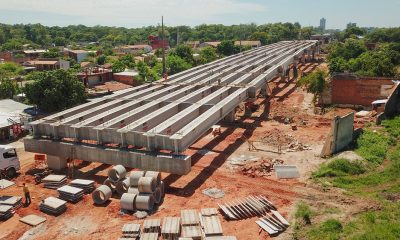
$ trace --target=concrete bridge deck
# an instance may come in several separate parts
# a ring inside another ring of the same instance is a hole
[[[38,152],[63,157],[76,158],[89,161],[95,161],[161,171],[179,174],[184,174],[190,171],[190,157],[179,155],[214,125],[223,119],[233,119],[235,108],[241,103],[255,98],[260,91],[266,91],[266,82],[279,74],[284,74],[291,64],[295,67],[299,60],[317,50],[317,41],[285,41],[248,51],[193,68],[169,77],[168,81],[159,81],[120,91],[112,95],[97,99],[39,120],[32,123],[34,138],[26,140],[25,145],[26,151]],[[160,150],[170,150],[172,154],[164,154],[161,158],[155,153]],[[104,149],[104,144],[116,144],[118,149]],[[126,150],[131,146],[145,150],[139,152]],[[70,153],[73,145],[77,150],[74,157]],[[93,146],[82,145],[83,142],[94,142]],[[75,143],[64,142],[65,138]],[[145,161],[152,162],[149,166]],[[60,149],[55,152],[53,148]]]

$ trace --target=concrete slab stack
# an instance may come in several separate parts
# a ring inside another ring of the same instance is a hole
[[[12,217],[13,215],[13,208],[12,206],[4,205],[0,205],[0,220],[4,221]]]
[[[22,198],[18,196],[0,196],[0,205],[2,205],[13,206],[11,207],[15,210],[21,207],[22,205]]]
[[[267,82],[277,75],[285,72],[299,57],[304,55],[305,51],[316,47],[318,41],[284,41],[248,51],[209,63],[169,77],[168,81],[160,81],[121,91],[114,94],[61,112],[47,117],[32,123],[34,138],[25,140],[25,150],[68,159],[73,151],[75,158],[84,160],[147,170],[172,173],[182,175],[187,174],[191,168],[191,161],[190,157],[180,154],[214,125],[227,116],[231,116],[236,107],[244,101],[252,101],[260,91],[265,91]],[[112,143],[115,147],[105,147],[105,143]],[[86,145],[88,139],[95,144]]]
[[[41,211],[48,214],[57,216],[66,211],[67,208],[66,201],[53,197],[49,197],[45,199],[40,203],[39,208]]]
[[[156,233],[143,233],[140,238],[140,240],[157,240],[159,239],[159,235]]]
[[[95,188],[95,182],[91,180],[79,179],[75,179],[71,181],[69,185],[73,187],[79,188],[84,190],[85,193],[91,193]]]
[[[161,234],[164,240],[178,240],[180,236],[181,231],[180,226],[180,218],[178,217],[165,217],[163,220],[163,222],[161,230]]]
[[[144,221],[143,228],[143,232],[146,233],[155,233],[159,234],[161,230],[161,220],[159,219],[147,219]]]
[[[139,238],[141,234],[141,225],[139,224],[131,223],[127,223],[126,225],[125,223],[122,229],[122,239],[135,239],[135,240]]]
[[[192,209],[188,210],[181,210],[181,228],[182,230],[181,237],[185,238],[189,238],[195,240],[201,240],[203,236],[203,232],[201,227],[200,224],[200,218],[199,213],[195,210]]]
[[[66,184],[67,180],[66,176],[64,175],[49,175],[42,179],[43,184],[44,183],[44,188],[56,189]]]
[[[73,203],[76,203],[82,199],[84,194],[84,190],[80,188],[69,186],[64,186],[62,187],[57,189],[57,190],[59,194],[59,198]]]

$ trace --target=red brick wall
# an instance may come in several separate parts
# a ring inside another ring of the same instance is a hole
[[[332,104],[346,104],[367,106],[371,106],[372,102],[379,99],[384,99],[388,97],[382,94],[382,85],[393,85],[392,79],[382,78],[353,78],[349,77],[348,79],[344,78],[338,78],[332,77]]]
[[[133,86],[136,86],[140,84],[134,79],[135,78],[131,76],[115,75],[113,76],[114,80],[115,81],[116,81],[126,84]]]

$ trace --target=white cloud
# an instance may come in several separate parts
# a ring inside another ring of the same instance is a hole
[[[164,15],[170,24],[187,24],[207,22],[211,22],[227,15],[250,16],[253,14],[266,11],[266,6],[245,1],[233,0],[201,0],[197,1],[181,0],[11,0],[0,0],[0,10],[24,11],[41,13],[60,14],[77,18],[83,18],[101,24],[109,22],[118,24],[125,23],[124,25],[139,25],[137,23],[141,23],[146,25],[152,22],[159,23],[160,16]],[[246,22],[246,19],[240,19],[240,22]],[[133,24],[125,24],[129,21]],[[80,19],[73,19],[75,22]]]

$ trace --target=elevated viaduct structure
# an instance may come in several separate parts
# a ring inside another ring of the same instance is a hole
[[[129,167],[166,172],[183,175],[191,170],[191,158],[180,154],[205,133],[215,124],[223,119],[229,121],[234,119],[234,110],[241,102],[254,100],[260,92],[266,93],[267,82],[279,74],[285,74],[289,66],[296,68],[298,62],[308,56],[313,56],[318,47],[316,41],[285,41],[248,51],[193,68],[169,77],[168,81],[160,81],[120,91],[44,118],[32,123],[33,137],[25,140],[25,151],[49,154],[49,164],[56,168],[64,166],[66,157],[110,164],[120,164]]]

